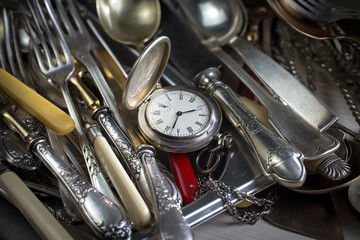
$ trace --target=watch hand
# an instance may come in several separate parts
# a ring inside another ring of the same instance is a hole
[[[183,112],[179,111],[176,113],[176,118],[172,128],[172,130],[175,128],[177,121],[179,117],[180,116],[181,116]]]
[[[158,106],[161,107],[165,108],[170,107],[164,104],[158,103]]]
[[[202,110],[200,109],[193,109],[191,110],[190,110],[182,112],[182,113],[186,113],[193,112],[198,110]]]

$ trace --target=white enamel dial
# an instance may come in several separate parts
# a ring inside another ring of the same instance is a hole
[[[146,118],[151,128],[160,133],[165,135],[177,137],[184,137],[196,135],[202,132],[208,125],[210,118],[210,108],[206,101],[200,96],[192,91],[180,90],[170,90],[156,95],[149,103],[146,110]]]

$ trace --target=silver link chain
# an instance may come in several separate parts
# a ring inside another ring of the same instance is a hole
[[[210,191],[214,193],[222,200],[223,204],[227,209],[235,221],[248,224],[254,224],[265,215],[270,213],[275,199],[274,197],[262,198],[258,198],[253,195],[241,192],[236,187],[228,186],[223,182],[212,178],[212,173],[215,169],[211,166],[211,167],[207,164],[213,160],[207,159],[206,163],[208,168],[213,170],[209,172],[201,170],[207,174],[198,176],[198,180],[200,189],[196,194],[196,199],[201,197],[204,194]],[[222,158],[227,150],[233,145],[229,144],[231,135],[227,134],[219,134],[213,141],[212,147],[205,149],[210,153],[208,158],[218,158],[213,156],[215,155]],[[237,208],[233,202],[231,196],[233,196],[238,202],[247,201],[254,205],[247,208]],[[204,151],[201,151],[197,158],[197,166],[199,166],[198,162]],[[254,206],[262,208],[259,210],[254,208]],[[214,164],[218,164],[218,161],[214,160]]]

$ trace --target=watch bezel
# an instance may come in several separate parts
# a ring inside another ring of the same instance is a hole
[[[150,96],[149,100],[142,104],[139,109],[138,118],[138,124],[140,130],[146,139],[149,142],[160,149],[169,152],[189,152],[197,150],[207,145],[221,129],[222,115],[219,105],[214,99],[204,92],[192,88],[176,86],[169,86],[157,90]],[[146,115],[146,110],[151,100],[160,94],[169,91],[177,91],[175,90],[188,91],[202,98],[209,108],[209,121],[202,131],[190,136],[173,136],[164,134],[153,128],[150,125]]]

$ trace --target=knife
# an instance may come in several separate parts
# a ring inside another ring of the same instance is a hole
[[[134,163],[140,161],[139,167],[144,169],[136,174],[143,174],[146,179],[147,187],[150,191],[150,196],[156,223],[157,233],[160,239],[165,239],[169,237],[176,239],[194,239],[191,229],[184,218],[177,200],[173,198],[166,185],[165,180],[168,181],[171,179],[165,179],[157,164],[155,159],[156,153],[155,148],[146,142],[138,129],[137,122],[137,111],[132,111],[121,107],[122,99],[116,99],[119,102],[122,116],[126,116],[126,121],[124,121],[129,138],[119,131],[119,128],[114,128],[107,133],[114,135],[112,138],[120,138],[121,141],[114,141],[115,145],[122,144],[123,154],[127,154],[128,158],[132,156]],[[111,55],[107,55],[106,51],[101,51],[101,49],[96,49],[95,54],[102,63],[102,68],[107,70],[114,79],[111,80],[115,89],[111,89],[116,92],[115,96],[120,96],[118,93],[123,91],[125,82],[127,81],[125,74],[120,69],[116,61],[112,60]],[[98,119],[99,124],[107,125],[107,129],[111,129],[109,126],[115,124],[109,116],[103,114],[103,110],[99,109],[92,118]],[[105,63],[105,59],[110,60]]]
[[[75,124],[72,118],[53,104],[44,98],[29,87],[20,81],[4,70],[0,68],[0,87],[6,94],[30,113],[41,122],[55,132],[61,135],[65,135],[71,132],[75,128]]]
[[[4,190],[8,197],[12,202],[26,218],[34,228],[39,235],[40,235],[42,239],[57,240],[73,239],[71,236],[40,201],[19,177],[19,176],[8,168],[5,164],[0,161],[0,188]]]
[[[340,145],[339,141],[327,134],[320,133],[318,129],[309,124],[297,115],[288,107],[276,100],[269,94],[252,78],[240,66],[230,55],[219,47],[210,48],[211,52],[204,46],[201,46],[201,42],[197,38],[186,25],[180,26],[180,22],[176,20],[176,16],[168,16],[169,12],[167,15],[163,14],[164,21],[162,28],[166,35],[173,36],[172,42],[175,49],[178,48],[176,52],[176,56],[172,55],[174,64],[191,80],[195,80],[196,72],[191,75],[187,68],[188,68],[181,59],[185,59],[187,55],[190,60],[190,64],[193,65],[200,61],[208,61],[213,64],[217,59],[213,54],[223,61],[226,65],[237,77],[243,81],[246,85],[258,98],[267,109],[269,113],[270,120],[279,134],[297,148],[303,154],[303,158],[308,160],[315,159],[322,157],[337,150]],[[269,65],[274,69],[273,65],[277,66],[274,61],[269,61],[265,54],[259,54],[262,52],[254,50],[256,55],[261,56],[264,60],[264,64]],[[321,108],[317,109],[317,114],[330,113],[335,116],[329,109],[326,111]],[[176,32],[170,27],[169,20],[173,24],[177,24]],[[194,45],[194,41],[198,42],[192,51],[187,52],[186,48],[192,49],[192,47],[185,47]],[[258,70],[262,70],[263,66],[263,62],[259,60],[256,65],[259,65]],[[279,68],[280,73],[288,78],[290,74],[286,75],[283,69]],[[299,91],[301,92],[308,91],[303,85]],[[318,101],[315,96],[310,94],[313,98],[307,97],[309,99]],[[201,53],[201,59],[195,57]],[[308,106],[302,102],[300,105]],[[190,35],[185,37],[183,35]],[[187,8],[181,5],[185,9]]]
[[[219,67],[221,66],[220,61],[211,53],[207,49],[183,22],[172,11],[168,6],[162,3],[162,20],[158,34],[169,36],[172,42],[171,47],[171,53],[169,62],[179,69],[182,74],[190,80],[194,81],[195,85],[203,88],[215,98],[225,113],[237,130],[243,134],[257,154],[257,159],[263,172],[270,180],[274,180],[283,185],[289,187],[297,187],[302,185],[305,179],[305,167],[300,159],[301,155],[295,148],[281,138],[264,127],[248,109],[238,99],[233,91],[223,83],[219,81],[220,75]],[[271,159],[284,160],[289,166],[281,166],[287,170],[281,172],[277,171],[275,165],[273,170],[270,163]],[[276,148],[276,152],[271,150]]]
[[[108,198],[93,187],[76,172],[65,163],[55,152],[49,144],[46,138],[38,135],[29,129],[11,113],[15,106],[11,99],[10,99],[0,90],[0,111],[4,120],[9,122],[17,131],[26,143],[28,143],[28,147],[44,164],[65,187],[73,201],[77,206],[84,219],[88,224],[91,229],[101,237],[107,236],[109,233],[108,229],[115,227],[120,231],[112,234],[116,235],[120,234],[121,238],[126,239],[130,238],[131,234],[131,228],[118,207]]]

